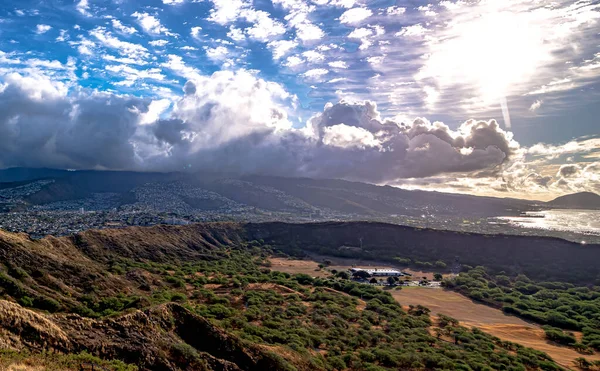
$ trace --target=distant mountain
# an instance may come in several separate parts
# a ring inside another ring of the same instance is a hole
[[[553,207],[565,208],[574,209],[600,209],[600,195],[592,192],[582,192],[578,193],[562,196],[555,199],[551,201],[547,202],[547,205]]]
[[[201,173],[160,173],[117,171],[67,171],[63,170],[14,168],[0,171],[0,190],[23,186],[39,180],[46,182],[43,186],[32,187],[22,199],[25,204],[39,205],[76,200],[88,199],[99,194],[120,195],[120,205],[111,205],[112,208],[140,201],[140,194],[153,195],[145,199],[157,200],[161,211],[171,212],[168,205],[175,203],[189,210],[196,209],[198,204],[206,205],[206,191],[224,201],[269,211],[289,213],[293,215],[311,215],[321,212],[325,215],[349,215],[371,217],[384,217],[398,215],[418,217],[422,215],[482,217],[518,214],[520,210],[530,209],[532,204],[528,201],[414,190],[406,190],[394,187],[330,179],[291,178],[268,176],[233,176],[229,174]],[[210,203],[221,206],[224,202]]]
[[[4,193],[8,198],[3,202],[19,205],[42,205],[75,200],[90,200],[103,194],[108,195],[119,202],[91,208],[96,209],[110,209],[135,203],[146,202],[163,212],[192,212],[197,209],[223,208],[227,204],[289,214],[292,218],[302,215],[306,217],[336,218],[342,215],[355,217],[384,218],[396,216],[407,216],[411,217],[436,216],[480,217],[518,215],[520,211],[531,209],[533,204],[529,201],[415,190],[406,190],[394,187],[331,179],[292,178],[268,176],[237,176],[229,174],[205,173],[162,173],[115,171],[72,171],[45,169],[14,168],[0,171],[0,204]],[[178,210],[174,210],[172,205],[177,205]]]
[[[66,175],[70,172],[67,170],[56,169],[42,168],[10,168],[6,169],[0,169],[0,182],[4,183],[11,182],[20,182],[46,178],[52,178],[61,177]]]

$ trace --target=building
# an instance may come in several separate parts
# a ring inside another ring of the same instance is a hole
[[[363,271],[367,273],[371,276],[376,277],[401,276],[405,275],[404,273],[395,269],[381,268],[351,268],[350,271],[353,275],[354,274],[360,271]]]

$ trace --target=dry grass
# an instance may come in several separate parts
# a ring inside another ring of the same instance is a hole
[[[543,329],[539,326],[523,321],[517,317],[504,315],[502,311],[482,304],[478,304],[467,298],[457,293],[440,289],[409,287],[401,290],[390,291],[394,298],[404,306],[411,305],[422,305],[430,308],[433,314],[441,313],[457,319],[466,327],[476,327],[503,340],[509,341],[547,353],[560,365],[567,368],[573,368],[573,361],[583,355],[569,348],[555,345],[546,341]],[[588,360],[600,360],[600,355],[596,354],[592,356],[584,355]]]
[[[66,346],[69,342],[68,338],[65,332],[54,323],[43,315],[24,308],[17,304],[4,300],[0,300],[0,333],[2,333],[0,344],[5,348],[9,348],[20,345],[18,340],[20,333],[35,334],[39,338],[44,340],[49,346]]]
[[[20,363],[18,364],[14,364],[10,365],[7,367],[7,371],[44,371],[46,367],[40,366],[33,366]]]
[[[280,258],[270,258],[271,265],[270,269],[286,273],[293,274],[298,274],[302,273],[307,274],[314,277],[327,277],[332,275],[325,270],[319,269],[319,263],[311,260],[304,260]]]

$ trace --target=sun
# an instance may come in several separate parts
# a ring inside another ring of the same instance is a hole
[[[472,89],[471,96],[476,96],[484,103],[496,103],[507,96],[521,84],[526,82],[536,74],[538,67],[544,64],[551,56],[545,45],[543,31],[534,21],[529,13],[513,13],[506,11],[502,12],[489,12],[467,20],[459,18],[448,23],[444,31],[428,40],[429,54],[424,65],[416,75],[417,80],[434,79],[440,89],[461,87]]]

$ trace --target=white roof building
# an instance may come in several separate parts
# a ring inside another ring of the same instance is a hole
[[[352,268],[349,270],[353,273],[355,273],[360,271],[364,271],[366,272],[372,276],[400,276],[405,275],[400,271],[395,269],[383,268]]]

